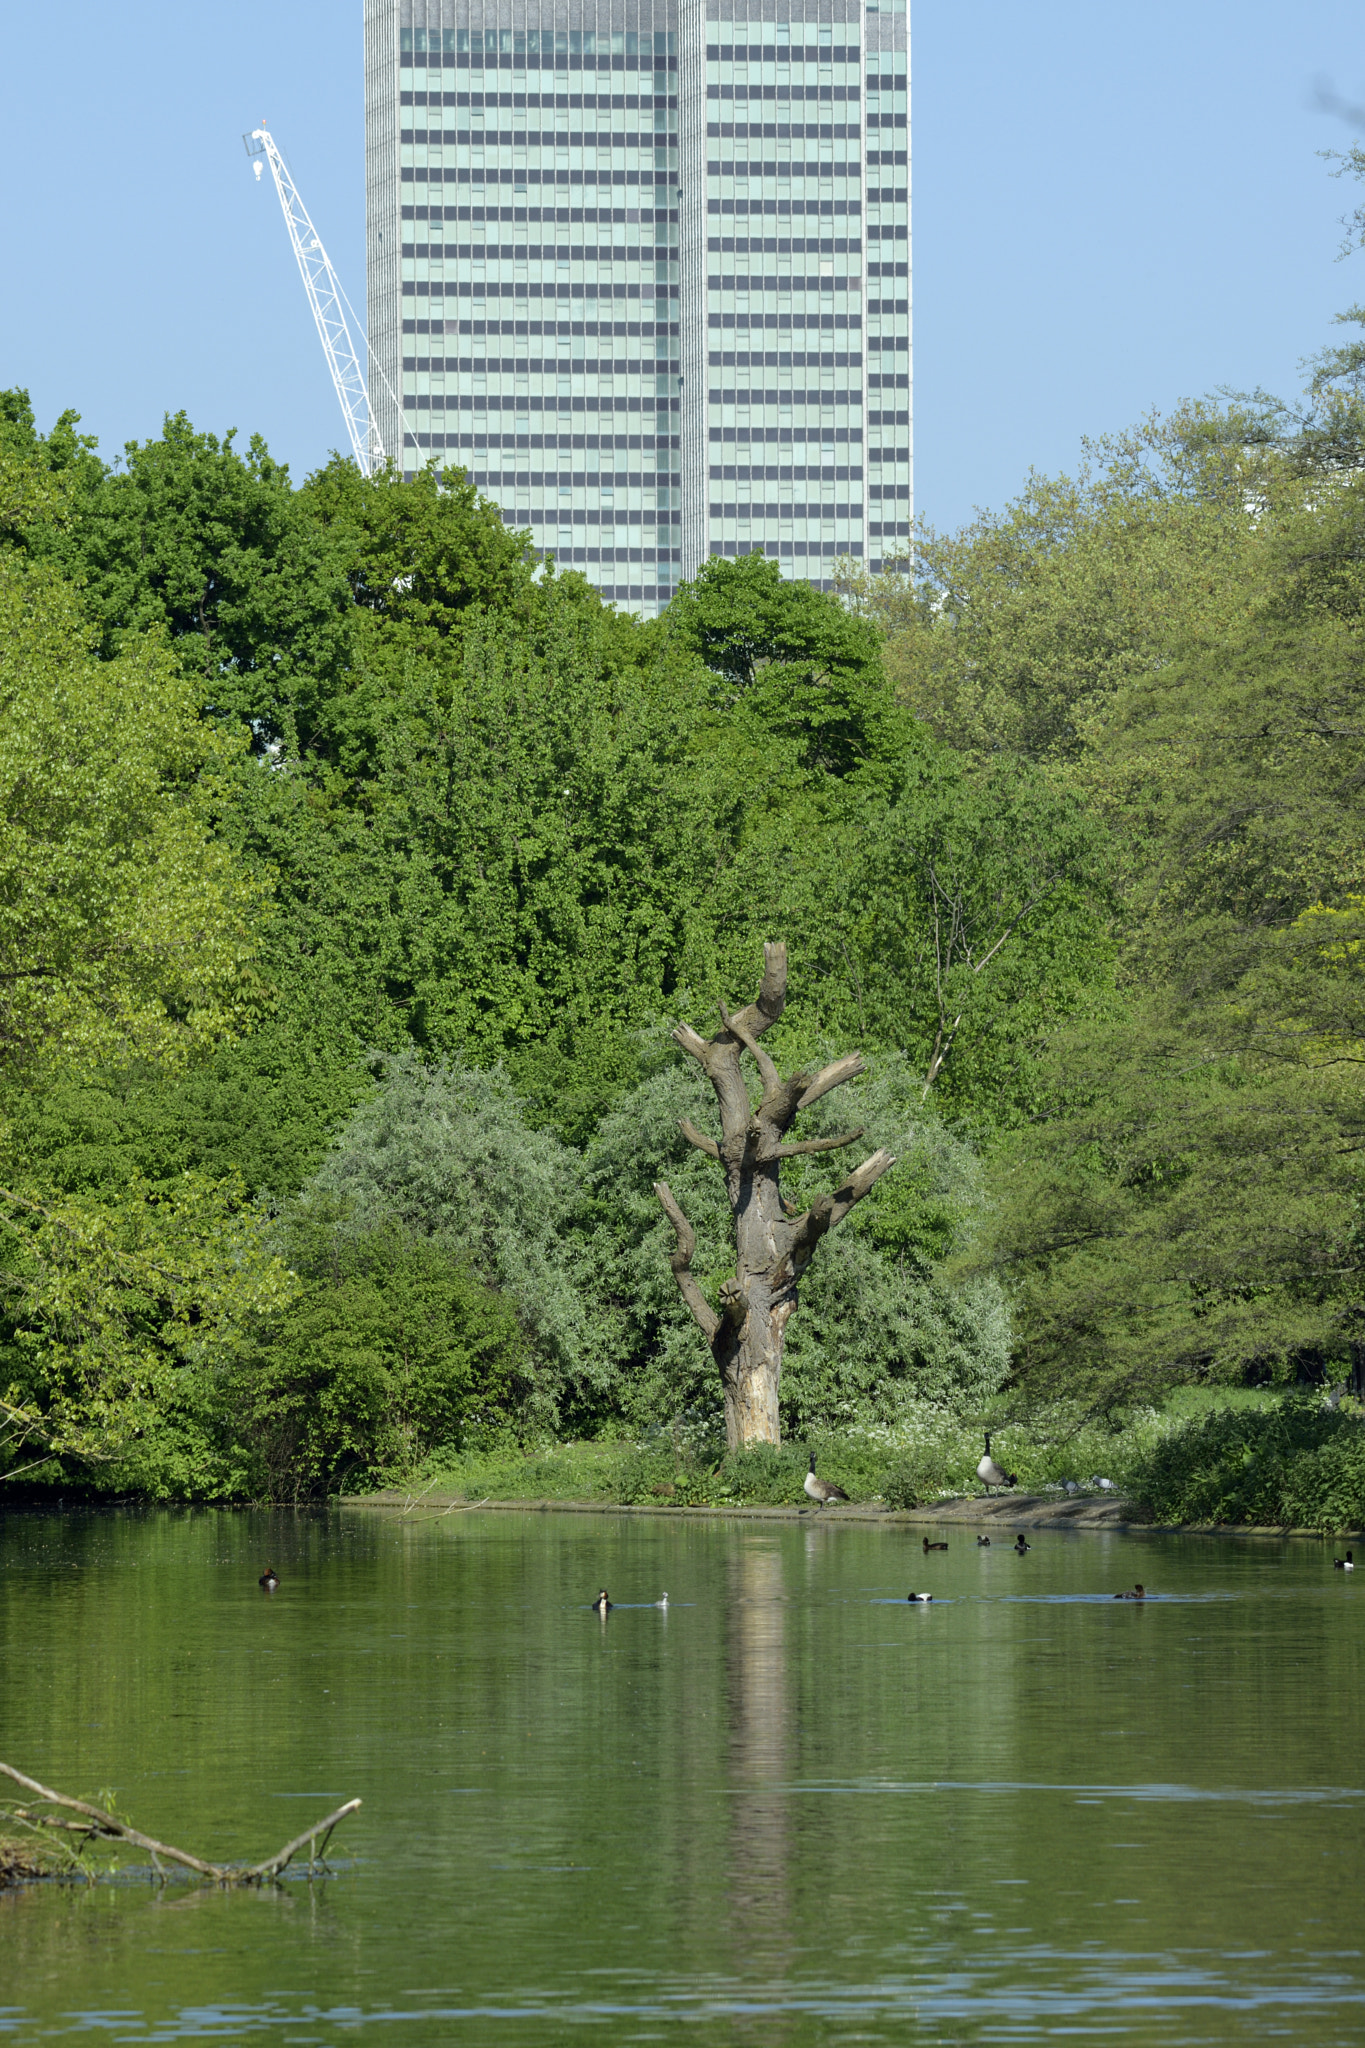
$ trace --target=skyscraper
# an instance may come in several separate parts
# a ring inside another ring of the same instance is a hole
[[[544,552],[581,570],[611,598],[649,615],[708,556],[766,552],[790,575],[828,585],[841,555],[875,564],[905,545],[911,506],[910,286],[907,16],[899,0],[505,0],[366,0],[368,311],[371,347],[403,409],[375,394],[383,445],[411,471],[433,459],[462,468]]]

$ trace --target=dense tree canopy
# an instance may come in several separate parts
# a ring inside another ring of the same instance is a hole
[[[1080,477],[1031,480],[1017,503],[955,535],[917,534],[914,564],[832,594],[788,581],[761,555],[708,562],[654,623],[616,613],[578,576],[545,568],[459,473],[364,477],[338,457],[299,486],[258,441],[203,433],[182,416],[108,464],[69,413],[41,434],[22,392],[0,395],[0,1101],[7,1210],[3,1343],[11,1458],[163,1492],[308,1494],[488,1431],[637,1429],[708,1401],[709,1358],[673,1296],[654,1180],[686,1188],[704,1290],[720,1273],[715,1189],[676,1129],[708,1107],[667,1046],[667,1024],[712,1031],[770,937],[787,941],[793,998],[773,1053],[796,1069],[857,1043],[870,1061],[859,1118],[904,1164],[855,1214],[793,1319],[782,1399],[785,1427],[891,1419],[916,1399],[979,1405],[997,1390],[1103,1408],[1174,1379],[1337,1371],[1365,1339],[1359,1234],[1365,892],[1360,825],[1362,440],[1355,345],[1324,354],[1303,409],[1256,397],[1201,403],[1092,450]],[[819,1160],[793,1166],[793,1200],[820,1191]]]
[[[1254,452],[1260,490],[1244,496],[1238,545],[1210,555],[1206,588],[1142,655],[1135,643],[1121,665],[1091,664],[1082,692],[1064,678],[1053,695],[1070,720],[1066,748],[1043,745],[1049,784],[1079,800],[1119,852],[1118,980],[1112,1007],[1078,1030],[1074,1012],[1036,1064],[1037,1115],[1000,1155],[999,1267],[1017,1283],[1019,1371],[1033,1387],[1111,1400],[1178,1379],[1343,1370],[1363,1330],[1359,1217],[1365,1108],[1359,1085],[1362,705],[1360,540],[1365,484],[1355,468],[1314,479],[1295,444]],[[1053,589],[1035,593],[1028,636],[1036,645],[1067,606]],[[1206,517],[1212,496],[1197,493],[1193,512],[1176,509],[1175,524]]]

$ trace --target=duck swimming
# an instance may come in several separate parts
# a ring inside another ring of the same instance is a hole
[[[1022,1556],[1030,1550],[1032,1546],[1027,1543],[1023,1534],[1019,1533],[1015,1545],[1013,1546],[1016,1553]]]
[[[1138,1582],[1131,1591],[1126,1591],[1116,1594],[1114,1598],[1120,1600],[1132,1600],[1141,1601],[1146,1599],[1144,1586]]]
[[[264,1572],[258,1579],[259,1586],[268,1592],[273,1592],[279,1584],[279,1579],[272,1566],[268,1564]]]
[[[925,1553],[932,1551],[947,1551],[949,1546],[947,1541],[930,1541],[926,1536],[923,1540],[923,1549]]]
[[[660,1609],[667,1610],[669,1603],[669,1598],[666,1590],[654,1605]]]
[[[849,1497],[843,1489],[832,1483],[819,1479],[815,1473],[816,1456],[813,1450],[810,1455],[808,1474],[804,1482],[804,1492],[822,1508],[833,1501],[847,1501]]]
[[[987,1535],[979,1535],[976,1540],[978,1547],[991,1547],[991,1538]]]
[[[606,1588],[600,1590],[599,1594],[593,1604],[594,1610],[604,1617],[611,1609],[614,1603],[610,1602]]]
[[[932,1604],[933,1594],[925,1592],[920,1593],[912,1592],[907,1596],[908,1602],[914,1604]]]
[[[988,1492],[994,1487],[1012,1487],[1017,1485],[1017,1475],[1009,1474],[1002,1469],[991,1455],[991,1435],[987,1431],[984,1438],[985,1452],[976,1469],[977,1475]]]
[[[1333,1559],[1333,1568],[1345,1570],[1353,1570],[1353,1552],[1349,1549],[1342,1559]]]

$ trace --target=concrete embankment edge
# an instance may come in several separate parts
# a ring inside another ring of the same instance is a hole
[[[392,1513],[408,1519],[440,1518],[455,1513],[551,1513],[665,1518],[671,1521],[712,1519],[781,1522],[816,1520],[827,1526],[876,1523],[911,1526],[945,1524],[969,1525],[984,1530],[1097,1530],[1124,1533],[1174,1533],[1323,1539],[1320,1531],[1234,1524],[1165,1524],[1142,1520],[1133,1503],[1113,1497],[1056,1500],[1049,1496],[957,1497],[906,1511],[852,1504],[822,1510],[797,1506],[728,1506],[676,1507],[542,1499],[474,1500],[450,1491],[434,1488],[413,1494],[394,1489],[363,1495],[341,1496],[340,1506]],[[1334,1541],[1363,1532],[1337,1532]]]

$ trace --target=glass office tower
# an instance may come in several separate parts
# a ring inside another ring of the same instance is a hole
[[[433,459],[462,469],[544,553],[582,570],[609,598],[651,615],[706,556],[766,552],[789,574],[828,586],[841,556],[875,564],[904,544],[910,515],[910,321],[907,15],[854,0],[438,0],[366,0],[368,296],[371,347],[403,409],[374,390],[383,445],[411,471]]]

